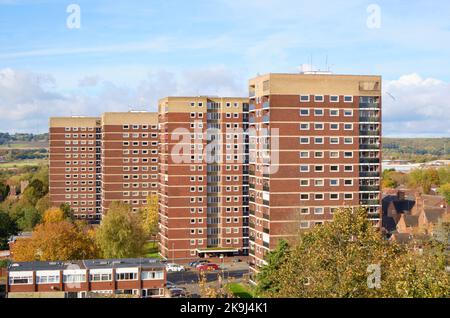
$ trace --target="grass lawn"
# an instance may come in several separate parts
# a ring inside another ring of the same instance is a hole
[[[150,258],[160,258],[158,247],[158,243],[156,242],[148,242],[145,246],[145,257]]]
[[[13,149],[22,150],[28,150],[48,148],[49,147],[48,143],[44,142],[25,142],[21,143],[16,143],[6,144],[0,145],[0,149],[4,149],[9,150]]]
[[[252,298],[254,297],[253,294],[249,288],[240,283],[231,283],[227,285],[227,287],[233,295],[239,298]]]
[[[6,169],[17,168],[27,166],[37,166],[41,164],[44,164],[48,161],[45,159],[34,159],[32,160],[21,160],[12,162],[0,163],[0,169]]]

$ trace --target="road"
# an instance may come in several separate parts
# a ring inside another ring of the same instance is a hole
[[[183,287],[187,289],[190,294],[194,297],[198,296],[199,290],[198,285],[199,275],[197,270],[193,269],[183,272],[171,272],[167,273],[167,281],[173,283],[179,287]],[[206,272],[206,278],[208,283],[212,283],[218,281],[218,275],[222,275],[224,282],[230,279],[238,282],[242,280],[243,276],[249,273],[249,269],[247,264],[243,263],[239,264],[225,265],[223,270]]]

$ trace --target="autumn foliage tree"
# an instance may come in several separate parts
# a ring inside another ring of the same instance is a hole
[[[141,211],[142,221],[142,225],[145,232],[148,237],[156,238],[158,231],[158,213],[159,209],[158,204],[158,195],[152,195],[147,198],[147,204]]]
[[[363,209],[353,210],[349,208],[335,212],[334,220],[299,234],[298,241],[291,246],[282,245],[273,253],[269,254],[268,265],[262,268],[257,280],[262,282],[258,288],[258,296],[269,297],[320,298],[325,297],[340,298],[393,297],[450,297],[450,280],[445,268],[445,255],[442,248],[426,248],[420,253],[386,240],[367,218],[367,212]],[[379,286],[374,287],[369,282],[375,268],[379,268]]]
[[[144,250],[146,239],[146,235],[141,222],[139,215],[132,212],[129,205],[119,202],[113,202],[109,208],[107,213],[104,217],[101,224],[96,232],[96,241],[101,251],[104,258],[125,258],[140,257],[144,255]]]
[[[36,226],[30,239],[19,240],[14,244],[12,252],[14,261],[55,261],[76,260],[97,258],[99,254],[98,250],[95,244],[93,230],[85,224],[80,222],[75,223],[65,220],[58,219],[58,217],[53,218],[57,213],[52,211],[48,216],[47,220],[43,223]]]

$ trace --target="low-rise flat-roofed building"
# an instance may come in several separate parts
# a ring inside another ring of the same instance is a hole
[[[7,269],[7,281],[6,292],[8,298],[80,298],[105,296],[109,297],[127,295],[131,297],[150,298],[165,296],[166,274],[165,265],[156,259],[141,259],[113,259],[91,260],[46,262],[20,262],[10,264]]]

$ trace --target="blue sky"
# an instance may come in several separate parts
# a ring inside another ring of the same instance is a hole
[[[0,131],[46,131],[48,116],[81,115],[96,115],[104,111],[123,111],[132,108],[155,110],[157,99],[166,95],[211,94],[218,95],[246,95],[247,80],[258,73],[277,72],[297,72],[302,64],[313,64],[315,68],[325,69],[327,59],[333,73],[378,74],[383,76],[385,91],[395,97],[385,96],[384,134],[391,136],[450,136],[450,3],[446,1],[378,1],[348,0],[344,1],[252,0],[182,0],[116,1],[0,0]],[[81,29],[70,29],[66,27],[67,6],[74,3],[81,7]],[[369,28],[366,23],[371,13],[366,10],[373,3],[380,8],[380,28]]]

